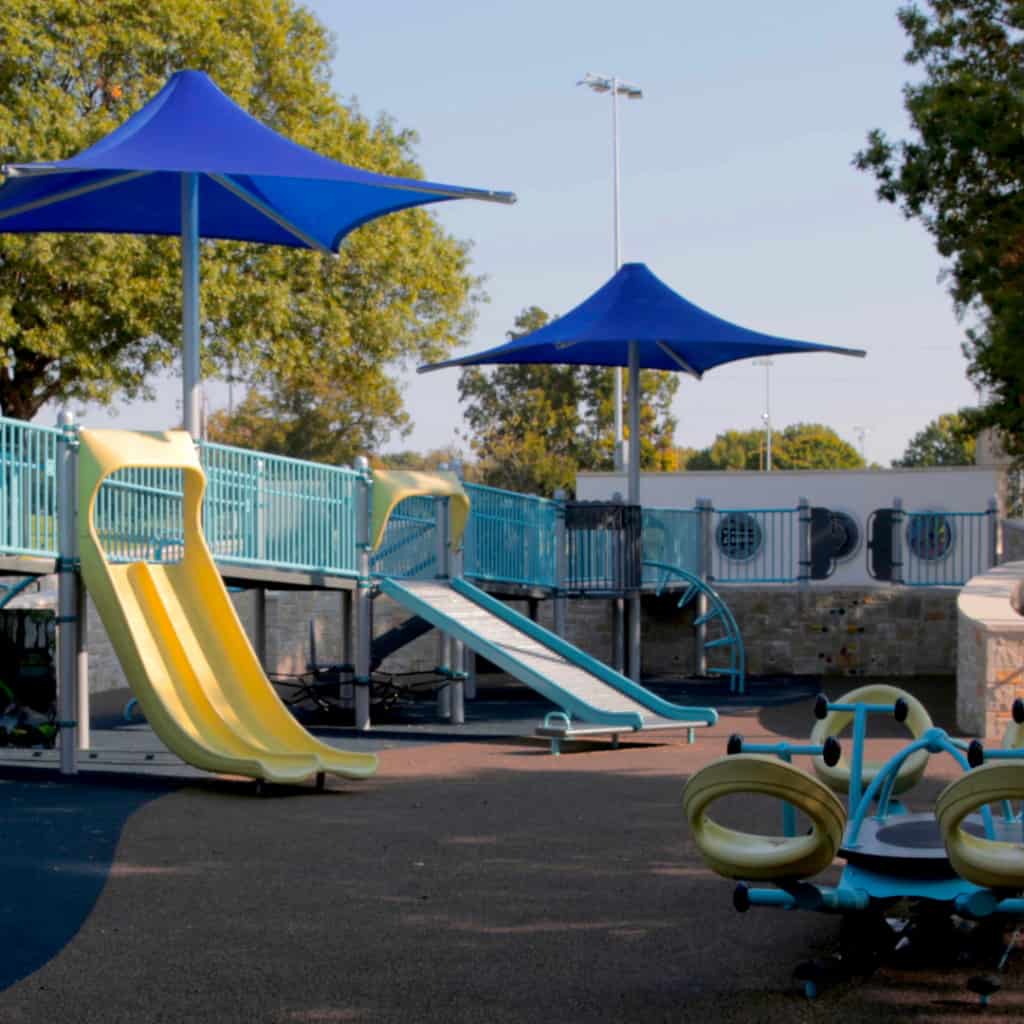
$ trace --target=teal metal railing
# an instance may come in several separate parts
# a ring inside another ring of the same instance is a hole
[[[902,563],[902,583],[911,586],[962,586],[973,576],[985,571],[994,563],[994,509],[986,512],[903,512]]]
[[[182,470],[132,467],[116,471],[103,481],[97,494],[93,519],[96,532],[107,558],[114,562],[144,561],[157,562],[171,562],[179,560],[183,553],[182,496]]]
[[[556,561],[557,525],[559,506],[555,501],[475,484],[464,484],[465,489],[470,498],[471,510],[465,536],[464,575],[480,581],[504,582],[533,587],[552,588],[556,586],[557,567]]]
[[[800,579],[800,517],[798,508],[747,509],[713,509],[709,579],[719,583],[794,583]]]
[[[371,559],[371,571],[373,575],[400,578],[429,577],[435,575],[437,563],[437,523],[435,501],[433,497],[417,496],[404,499],[397,504],[388,521],[382,543]]]
[[[645,587],[665,586],[664,573],[652,564],[669,565],[683,572],[700,575],[700,549],[701,513],[696,509],[644,508],[642,521],[643,571],[642,579]]]
[[[353,470],[205,442],[200,447],[201,460],[209,481],[203,507],[204,531],[211,549],[219,561],[276,567],[285,570],[320,571],[338,575],[357,575],[356,498],[361,476]]]
[[[43,557],[57,557],[59,553],[57,522],[57,450],[62,434],[59,429],[31,425],[22,421],[0,418],[0,548],[4,553]]]

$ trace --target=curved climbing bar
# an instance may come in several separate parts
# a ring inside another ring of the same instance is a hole
[[[709,607],[705,613],[695,617],[694,626],[698,627],[718,620],[722,627],[722,635],[704,643],[704,650],[727,648],[729,655],[729,667],[708,669],[708,673],[728,676],[731,692],[742,694],[745,690],[745,651],[739,627],[727,604],[718,592],[700,577],[680,567],[657,561],[643,560],[642,567],[658,570],[661,575],[655,589],[655,594],[660,594],[671,577],[676,577],[687,583],[687,588],[677,603],[677,607],[684,608],[695,598],[702,595],[707,598]]]
[[[738,754],[715,761],[698,772],[689,781],[683,793],[683,807],[694,839],[707,865],[718,874],[731,879],[757,881],[787,881],[803,879],[819,873],[830,865],[840,847],[846,822],[846,812],[838,798],[809,772],[771,757],[754,754]],[[785,837],[751,834],[723,826],[708,816],[708,810],[715,801],[732,794],[756,794],[775,797],[800,810],[811,820],[812,828],[807,835]]]

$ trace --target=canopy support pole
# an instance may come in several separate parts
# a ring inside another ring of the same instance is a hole
[[[194,440],[199,440],[201,432],[200,415],[200,348],[199,325],[200,299],[200,262],[198,216],[199,211],[198,174],[185,172],[181,179],[181,236],[183,287],[183,336],[182,359],[183,390],[182,411],[184,429],[190,433]]]
[[[628,352],[629,391],[628,396],[629,431],[628,486],[628,504],[634,505],[639,504],[640,440],[640,349],[639,341],[630,341]]]
[[[628,406],[629,420],[628,505],[640,505],[639,485],[640,465],[640,410],[641,398],[640,375],[640,346],[638,341],[629,341],[628,358],[629,389]],[[629,606],[627,644],[627,673],[633,681],[639,683],[641,674],[641,597],[638,590],[629,597]]]

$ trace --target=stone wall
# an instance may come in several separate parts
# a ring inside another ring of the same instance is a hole
[[[1011,721],[1012,703],[1018,697],[1024,697],[1024,617],[1018,611],[1021,588],[1024,584],[1024,562],[1019,561],[997,567],[971,580],[960,593],[958,606],[957,725],[972,735],[1000,739]]]
[[[901,676],[953,674],[957,665],[956,588],[837,588],[735,587],[721,590],[736,619],[744,639],[748,672],[755,674],[823,674],[843,676]],[[341,596],[338,592],[269,592],[267,596],[267,666],[274,673],[302,673],[310,660],[310,622],[315,630],[317,661],[342,661]],[[692,674],[695,662],[694,608],[676,608],[677,595],[645,596],[642,601],[643,623],[642,672],[648,678],[678,678]],[[571,600],[567,607],[567,639],[608,664],[613,661],[613,618],[611,602],[603,600]],[[90,687],[95,693],[127,685],[99,617],[89,603]],[[437,663],[436,633],[429,633],[385,661],[381,668],[386,672],[430,671]],[[405,620],[408,613],[383,595],[374,601],[375,636]],[[255,600],[251,592],[231,594],[244,626],[252,637]],[[551,627],[552,601],[539,602],[539,622]],[[722,653],[709,652],[709,665],[725,664]],[[527,614],[528,603],[512,601],[511,606]],[[714,624],[709,626],[708,639],[716,637]]]

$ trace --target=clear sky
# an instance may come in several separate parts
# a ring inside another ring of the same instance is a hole
[[[851,158],[873,126],[900,137],[907,132],[900,88],[913,72],[901,61],[907,42],[895,16],[898,0],[823,3],[812,0],[736,0],[728,5],[679,0],[634,0],[633,4],[552,0],[496,4],[451,0],[441,5],[398,0],[385,5],[313,0],[309,5],[336,37],[333,87],[371,117],[382,111],[420,134],[418,157],[432,180],[515,191],[520,201],[512,208],[467,201],[433,207],[447,231],[473,242],[474,271],[485,276],[487,294],[469,352],[500,343],[520,309],[535,304],[555,314],[569,310],[612,273],[611,99],[574,85],[586,71],[616,75],[643,87],[643,101],[620,102],[622,258],[642,261],[683,296],[721,316],[769,333],[869,350],[865,361],[822,355],[777,357],[771,373],[771,416],[777,426],[799,421],[825,422],[854,444],[864,427],[866,456],[884,465],[901,454],[909,438],[937,415],[977,401],[959,348],[963,334],[940,276],[941,262],[924,230],[875,198],[873,179],[851,167]],[[765,368],[738,362],[710,372],[701,383],[683,376],[675,405],[678,444],[703,448],[723,429],[759,427],[765,404]],[[388,447],[426,450],[452,443],[461,424],[454,369],[423,377],[402,373],[415,430]],[[173,418],[180,382],[162,384],[159,402],[122,409],[118,425],[165,426]],[[226,403],[223,386],[210,389],[213,408]],[[86,421],[99,424],[107,417],[91,409]]]

